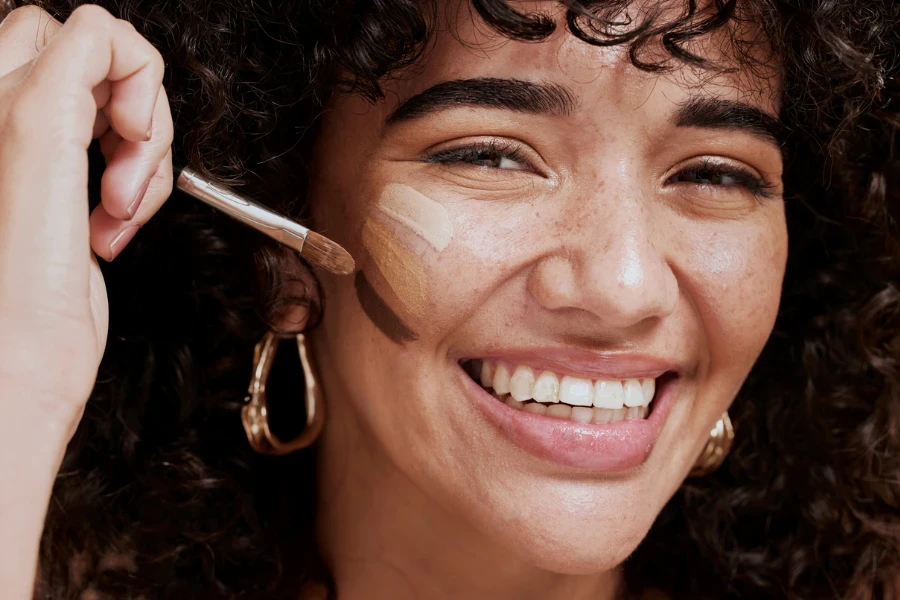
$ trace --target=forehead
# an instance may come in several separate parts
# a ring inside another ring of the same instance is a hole
[[[750,19],[733,20],[724,27],[690,41],[685,48],[709,61],[717,68],[709,69],[672,59],[656,38],[643,47],[641,58],[650,62],[666,62],[668,68],[662,72],[649,72],[635,66],[630,55],[630,43],[607,46],[592,45],[574,36],[566,25],[566,9],[557,2],[528,2],[512,3],[516,10],[524,14],[540,11],[554,19],[557,29],[545,40],[534,42],[512,39],[499,33],[481,19],[467,0],[445,0],[439,4],[436,32],[421,60],[386,86],[387,90],[396,92],[402,100],[442,81],[488,77],[547,82],[563,85],[577,96],[582,107],[590,106],[599,100],[627,107],[668,99],[673,106],[688,97],[701,95],[749,103],[773,115],[778,113],[780,80],[777,66],[759,27]],[[683,15],[688,3],[675,0],[671,2],[634,2],[624,7],[621,17],[630,19],[636,26],[651,10],[660,9],[656,23],[663,25]],[[701,1],[697,20],[710,15]]]

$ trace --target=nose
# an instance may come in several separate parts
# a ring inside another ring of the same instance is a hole
[[[605,328],[627,329],[653,319],[660,319],[673,312],[678,300],[679,286],[651,217],[649,209],[638,200],[617,203],[615,207],[593,217],[564,220],[570,224],[578,222],[576,227],[565,227],[566,232],[560,232],[555,250],[539,261],[528,275],[528,290],[541,306],[552,311],[579,309],[595,316]]]

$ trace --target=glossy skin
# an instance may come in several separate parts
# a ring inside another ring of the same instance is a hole
[[[730,403],[771,331],[778,305],[787,241],[780,191],[781,156],[775,144],[743,130],[675,127],[671,115],[688,94],[743,100],[775,115],[776,90],[752,78],[696,83],[695,74],[684,68],[662,78],[632,69],[621,49],[594,49],[561,32],[542,44],[499,41],[469,21],[469,11],[448,11],[461,20],[444,28],[421,66],[386,84],[387,100],[371,108],[360,98],[337,98],[326,116],[317,151],[311,200],[316,228],[349,248],[379,298],[416,336],[397,341],[384,334],[360,305],[353,279],[320,275],[326,309],[323,323],[312,335],[329,413],[321,443],[321,542],[344,598],[612,598],[620,581],[616,568],[639,543],[659,511],[684,478],[714,422]],[[16,11],[0,31],[0,301],[0,481],[0,541],[0,574],[6,598],[29,599],[46,502],[62,455],[93,384],[107,331],[102,280],[88,250],[112,260],[171,190],[171,121],[162,87],[162,60],[131,28],[90,7],[77,12],[63,28],[36,9]],[[516,354],[533,361],[582,362],[573,372],[632,369],[622,356],[647,356],[679,374],[667,417],[642,463],[623,469],[580,469],[517,446],[484,416],[487,397],[459,368],[460,359]],[[403,313],[401,293],[375,271],[360,234],[385,186],[402,182],[446,208],[455,235],[441,252],[397,226],[396,239],[412,253],[424,278],[425,316]],[[388,125],[384,120],[403,101],[442,81],[499,76],[568,87],[576,105],[566,114],[531,114],[506,110],[459,107]],[[745,169],[769,182],[773,198],[760,199],[740,185],[700,185],[674,176],[704,157]],[[100,208],[87,218],[85,149],[93,136],[103,136],[109,165]],[[516,145],[518,157],[487,153],[489,166],[449,162],[447,150],[490,138],[501,148]],[[133,201],[148,180],[150,185],[138,207]],[[44,106],[41,102],[62,97],[73,102]],[[54,178],[46,177],[46,162],[54,163]]]
[[[337,100],[328,112],[317,150],[317,178],[312,193],[315,223],[349,249],[375,289],[419,338],[397,344],[378,329],[360,307],[350,280],[324,277],[325,319],[314,335],[330,412],[322,444],[323,504],[322,538],[334,563],[341,593],[353,598],[384,589],[382,597],[472,598],[603,598],[617,585],[614,569],[633,551],[689,470],[715,421],[730,404],[770,333],[777,310],[786,256],[787,235],[780,193],[782,157],[776,144],[743,131],[674,127],[671,116],[688,94],[745,101],[775,115],[774,91],[761,82],[720,80],[697,87],[686,69],[664,78],[636,71],[620,49],[592,48],[561,32],[544,44],[490,43],[464,19],[455,25],[463,41],[481,40],[483,51],[464,47],[453,35],[441,34],[423,67],[388,85],[387,100],[372,108],[356,97]],[[458,365],[459,359],[509,355],[514,349],[540,361],[548,351],[586,351],[600,356],[640,354],[667,360],[680,374],[670,413],[646,463],[622,472],[589,472],[537,457],[514,444],[487,420]],[[401,226],[395,234],[419,258],[427,280],[428,311],[424,319],[405,313],[393,290],[373,268],[359,233],[386,184],[406,184],[447,207],[456,233],[446,250],[437,252]],[[509,78],[567,86],[578,106],[565,116],[459,106],[396,124],[384,124],[396,106],[439,82],[480,77]],[[671,175],[705,157],[748,169],[771,184],[773,198],[759,198],[743,187],[671,183]],[[523,164],[483,165],[427,162],[423,156],[487,139],[517,148]]]

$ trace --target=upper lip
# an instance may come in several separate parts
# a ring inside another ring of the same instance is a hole
[[[550,371],[562,375],[581,376],[592,379],[624,379],[657,378],[668,372],[679,374],[685,372],[685,367],[678,362],[658,355],[624,352],[607,352],[568,348],[549,347],[545,348],[509,349],[496,350],[477,355],[473,355],[468,358],[505,362],[513,366],[522,365],[530,367],[536,371]]]

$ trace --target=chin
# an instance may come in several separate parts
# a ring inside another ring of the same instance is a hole
[[[668,498],[669,485],[652,485],[653,477],[637,475],[637,479],[625,478],[614,480],[585,479],[573,482],[555,478],[527,479],[506,482],[501,486],[490,490],[484,489],[469,494],[465,501],[481,500],[467,517],[475,521],[483,539],[495,541],[495,552],[547,572],[572,575],[589,575],[616,568],[632,554],[647,534],[660,510]]]
[[[502,538],[509,549],[510,554],[519,556],[522,561],[544,571],[568,575],[592,575],[619,567],[638,546],[646,535],[653,521],[652,517],[621,516],[618,520],[600,519],[595,521],[573,513],[568,519],[556,519],[533,525],[509,526],[517,531],[498,531],[495,535]]]

